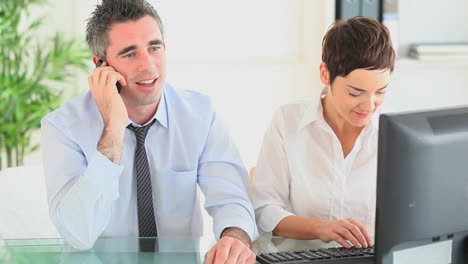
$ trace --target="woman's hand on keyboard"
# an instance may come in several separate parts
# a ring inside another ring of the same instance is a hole
[[[333,241],[335,241],[347,248],[349,248],[353,246],[357,248],[368,247],[372,245],[372,241],[365,227],[359,222],[352,218],[348,218],[337,221],[323,220],[320,221],[319,234],[319,238],[323,241],[327,243]],[[352,244],[348,243],[351,242]]]

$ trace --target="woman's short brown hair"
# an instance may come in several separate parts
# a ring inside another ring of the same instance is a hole
[[[394,68],[395,55],[388,29],[381,23],[373,19],[364,17],[354,17],[349,19],[341,21],[337,21],[326,34],[322,43],[322,60],[326,65],[329,72],[329,82],[331,85],[337,76],[345,77],[351,72],[356,69],[382,70],[389,69],[392,73]]]

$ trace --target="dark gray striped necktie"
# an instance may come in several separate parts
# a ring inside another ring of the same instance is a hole
[[[136,167],[137,177],[137,207],[138,215],[139,237],[157,237],[157,231],[154,212],[151,180],[149,167],[144,142],[145,144],[145,138],[150,128],[155,122],[155,118],[151,123],[141,127],[136,127],[130,124],[126,127],[135,132],[137,142],[136,151],[135,149],[134,166]]]

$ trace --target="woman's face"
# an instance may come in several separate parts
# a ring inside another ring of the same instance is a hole
[[[390,77],[390,69],[380,70],[376,70],[356,69],[344,77],[337,76],[331,85],[329,83],[329,74],[325,64],[323,62],[320,66],[321,78],[322,82],[330,87],[327,97],[327,102],[337,114],[338,118],[341,118],[351,125],[357,127],[362,127],[369,123],[372,116],[385,99],[385,95]]]

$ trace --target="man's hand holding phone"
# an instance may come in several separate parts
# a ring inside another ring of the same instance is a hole
[[[125,127],[128,117],[126,109],[121,97],[117,91],[116,87],[116,83],[119,82],[124,86],[126,85],[126,79],[112,67],[107,65],[107,62],[103,62],[100,66],[95,68],[92,75],[88,77],[88,83],[93,97],[102,115],[106,126],[112,126],[118,128]]]
[[[120,93],[122,86],[119,82],[116,82],[116,85],[118,93]],[[96,68],[101,66],[103,64],[103,60],[99,59],[97,63],[96,64]]]
[[[101,66],[94,69],[93,74],[88,77],[88,83],[93,97],[100,111],[104,121],[104,129],[100,140],[98,144],[98,150],[116,164],[120,163],[121,152],[122,148],[123,137],[127,120],[128,120],[128,114],[124,103],[116,88],[116,83],[118,82],[124,86],[127,86],[126,79],[112,67],[107,65],[107,62],[103,62]]]

